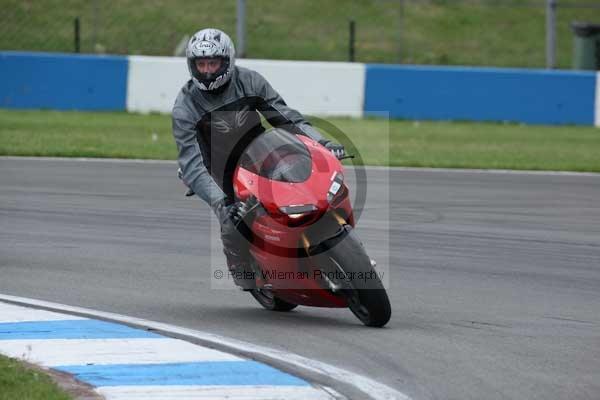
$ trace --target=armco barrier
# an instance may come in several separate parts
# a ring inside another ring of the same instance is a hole
[[[590,72],[475,68],[400,66],[368,65],[365,92],[365,115],[375,115],[379,111],[387,111],[392,118],[437,120],[509,121],[536,124],[574,124],[593,125],[595,121],[596,74]]]
[[[597,74],[593,72],[482,68],[369,65],[354,63],[254,60],[243,59],[237,61],[238,65],[256,70],[265,76],[291,106],[306,114],[361,117],[381,112],[394,118],[432,120],[506,121],[539,124],[565,124],[600,125],[600,81]],[[124,57],[11,52],[0,52],[0,107],[70,110],[125,110],[139,112],[170,112],[177,93],[189,77],[184,58],[134,56]]]
[[[42,53],[0,52],[0,108],[22,108],[69,110],[125,110],[128,62],[126,57],[106,56],[70,55]]]

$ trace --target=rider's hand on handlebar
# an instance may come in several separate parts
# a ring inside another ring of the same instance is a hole
[[[227,205],[226,203],[226,199],[224,198],[221,200],[213,206],[213,210],[219,221],[221,225],[230,218],[230,214],[232,213],[232,205]]]
[[[214,210],[222,226],[226,221],[231,221],[235,225],[239,224],[240,221],[245,217],[248,212],[251,205],[250,202],[241,202],[239,201],[232,204],[226,205],[226,200],[224,199],[215,205]]]
[[[345,149],[343,145],[327,140],[323,140],[319,142],[319,143],[332,152],[334,156],[339,159],[345,156]]]

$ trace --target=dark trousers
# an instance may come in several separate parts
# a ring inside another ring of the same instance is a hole
[[[230,269],[235,266],[247,264],[250,260],[249,248],[251,239],[250,230],[244,221],[241,221],[236,227],[231,219],[227,219],[221,222],[221,238],[223,245],[223,250],[227,260],[227,264]]]

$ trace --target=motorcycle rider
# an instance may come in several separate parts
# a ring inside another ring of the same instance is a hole
[[[198,31],[189,40],[186,50],[187,64],[191,78],[181,89],[173,107],[172,116],[173,135],[177,145],[180,176],[186,185],[213,209],[220,223],[222,241],[228,267],[236,285],[245,290],[253,290],[255,282],[249,263],[249,255],[246,241],[235,227],[244,212],[244,204],[235,201],[232,183],[235,167],[241,153],[251,140],[265,131],[260,119],[259,112],[272,126],[285,129],[296,134],[305,135],[317,141],[338,156],[344,155],[344,147],[326,139],[297,111],[287,106],[281,97],[259,73],[235,65],[235,52],[232,40],[221,30],[208,28]]]

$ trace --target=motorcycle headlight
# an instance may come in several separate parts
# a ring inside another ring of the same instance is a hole
[[[299,218],[305,214],[313,212],[319,210],[316,206],[312,204],[306,205],[292,205],[288,206],[280,207],[279,211],[291,218]]]
[[[279,211],[287,217],[287,224],[290,226],[298,226],[303,224],[311,220],[316,214],[314,214],[318,209],[317,205],[309,204],[307,205],[293,205],[281,207],[280,206]]]

